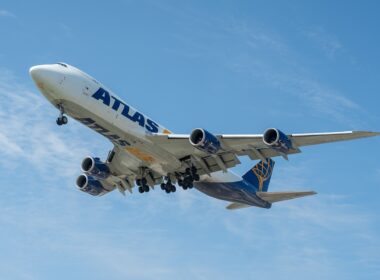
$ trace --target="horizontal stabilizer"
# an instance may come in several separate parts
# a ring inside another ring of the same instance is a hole
[[[251,205],[244,204],[242,203],[235,202],[230,204],[226,207],[226,209],[233,210],[244,208],[251,207]]]
[[[316,192],[312,191],[303,191],[301,192],[256,192],[256,195],[262,199],[270,203],[278,202],[280,201],[293,199],[311,195],[313,195],[317,194]]]

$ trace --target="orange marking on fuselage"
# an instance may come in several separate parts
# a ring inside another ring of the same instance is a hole
[[[145,152],[144,152],[138,148],[134,147],[129,147],[125,149],[127,150],[127,151],[141,160],[142,160],[148,163],[151,163],[155,161],[154,157],[153,157],[149,154]]]
[[[170,130],[166,129],[164,129],[163,132],[163,134],[172,134],[172,132]]]
[[[41,82],[37,82],[37,87],[42,90],[44,89],[44,84]]]

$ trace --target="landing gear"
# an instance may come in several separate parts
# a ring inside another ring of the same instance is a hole
[[[138,189],[140,193],[149,192],[150,188],[147,184],[147,182],[146,178],[140,178],[142,179],[137,179],[136,181],[136,185],[140,187]]]
[[[62,116],[62,117],[57,118],[56,122],[58,126],[64,125],[68,123],[68,120],[66,116]]]
[[[193,166],[186,168],[184,173],[177,172],[173,174],[169,174],[163,178],[164,180],[160,185],[161,189],[167,193],[171,193],[176,192],[177,189],[174,183],[177,182],[178,186],[183,188],[185,190],[193,188],[194,181],[198,181],[200,178],[197,173],[197,169]],[[150,180],[149,174],[145,172],[141,172],[136,180],[136,184],[138,187],[138,191],[141,193],[149,192],[150,188],[148,184],[147,177],[151,186],[154,181]]]
[[[172,184],[172,182],[169,176],[168,176],[164,179],[166,179],[166,183],[161,183],[161,189],[167,193],[176,192],[176,188],[174,184]]]
[[[57,125],[62,126],[60,125],[64,125],[68,123],[68,119],[64,114],[64,109],[61,103],[60,105],[59,103],[58,107],[60,111],[60,114],[56,121]]]
[[[195,181],[199,181],[200,177],[197,173],[197,169],[193,166],[189,167],[191,168],[186,168],[185,173],[176,173],[175,175],[177,182],[178,186],[183,188],[185,190],[194,188],[193,187],[194,180]],[[167,193],[175,192],[176,188],[174,184],[172,184],[170,176],[168,175],[169,176],[165,177],[166,183],[165,182],[161,184],[161,189],[165,191]]]
[[[194,180],[194,181],[198,181],[200,180],[200,176],[197,174],[197,170],[195,166],[192,166],[191,169],[192,176]]]
[[[197,173],[197,169],[193,166],[190,168],[186,168],[185,172],[183,175],[183,179],[181,180],[181,184],[179,184],[184,190],[188,189],[192,189],[194,181],[198,181],[200,180],[200,176]]]

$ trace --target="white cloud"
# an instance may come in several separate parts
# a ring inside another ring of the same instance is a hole
[[[339,39],[334,35],[327,32],[321,27],[316,27],[311,29],[305,33],[308,38],[314,42],[320,47],[327,57],[332,59],[335,58],[338,53],[344,50],[343,46]]]
[[[356,103],[337,90],[314,80],[303,76],[300,74],[281,74],[277,76],[273,74],[270,79],[275,79],[275,86],[280,88],[286,92],[295,96],[301,99],[307,107],[318,113],[331,118],[333,120],[351,127],[362,126],[364,125],[357,116],[366,112]]]
[[[203,32],[195,35],[191,33],[178,35],[186,46],[193,46],[187,51],[197,57],[207,56],[215,57],[234,71],[242,73],[249,73],[260,83],[265,83],[271,87],[276,88],[283,99],[294,99],[294,102],[298,102],[316,115],[326,117],[335,121],[351,127],[365,126],[358,116],[365,113],[358,103],[351,99],[336,87],[327,84],[314,77],[309,69],[305,69],[304,61],[300,61],[296,49],[273,30],[267,30],[258,24],[250,24],[234,18],[228,20],[211,18],[204,22],[197,20],[196,24],[201,26],[207,31],[204,40],[197,40],[198,36],[202,36]],[[328,57],[332,58],[345,49],[335,36],[327,33],[321,28],[316,28],[308,31],[307,36],[319,45]],[[219,42],[233,48],[234,52],[212,47]],[[234,44],[226,43],[226,39]]]
[[[287,45],[282,42],[280,38],[267,30],[264,30],[255,26],[249,25],[234,18],[233,18],[230,24],[224,25],[224,30],[231,35],[235,36],[239,36],[247,45],[254,49],[265,48],[282,54],[287,52],[289,50]]]
[[[343,259],[342,255],[349,255],[350,262],[360,263],[361,269],[366,268],[370,270],[370,266],[379,265],[379,261],[375,261],[379,254],[372,248],[379,248],[380,244],[373,229],[375,216],[361,212],[353,205],[348,205],[343,198],[338,198],[334,195],[319,195],[315,197],[305,198],[301,200],[277,203],[270,211],[240,211],[235,215],[230,217],[226,214],[223,219],[226,229],[248,247],[245,249],[256,252],[262,252],[272,244],[276,253],[267,252],[252,259],[252,267],[259,276],[267,273],[267,278],[277,278],[281,275],[292,275],[296,272],[295,279],[325,279],[338,274],[342,278],[347,275],[340,269],[346,265],[347,259]],[[337,243],[350,243],[351,247],[341,248],[339,252],[335,252]],[[370,238],[362,238],[363,234]],[[273,264],[274,270],[270,269]],[[367,255],[362,253],[367,251]]]
[[[0,10],[0,17],[11,17],[15,18],[15,15],[9,11],[5,10]]]
[[[61,127],[57,127],[55,123],[58,112],[40,95],[29,90],[22,86],[10,72],[3,69],[0,72],[0,97],[2,101],[0,104],[0,116],[2,120],[0,123],[0,151],[2,155],[0,159],[0,164],[7,168],[11,167],[15,168],[19,167],[26,162],[43,173],[51,173],[52,170],[60,176],[69,177],[79,172],[80,159],[89,154],[91,150],[95,150],[96,145],[104,149],[99,151],[100,155],[104,155],[107,153],[106,146],[107,140],[100,144],[99,141],[94,141],[84,144],[82,134],[78,134],[79,126],[75,121],[71,121],[69,126]]]

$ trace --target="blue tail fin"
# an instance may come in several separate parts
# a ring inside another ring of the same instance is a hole
[[[243,175],[243,179],[245,180],[254,186],[259,190],[257,191],[266,192],[267,192],[270,181],[272,174],[275,162],[272,159],[268,158],[266,163],[262,161],[258,163],[250,170],[245,174]]]

